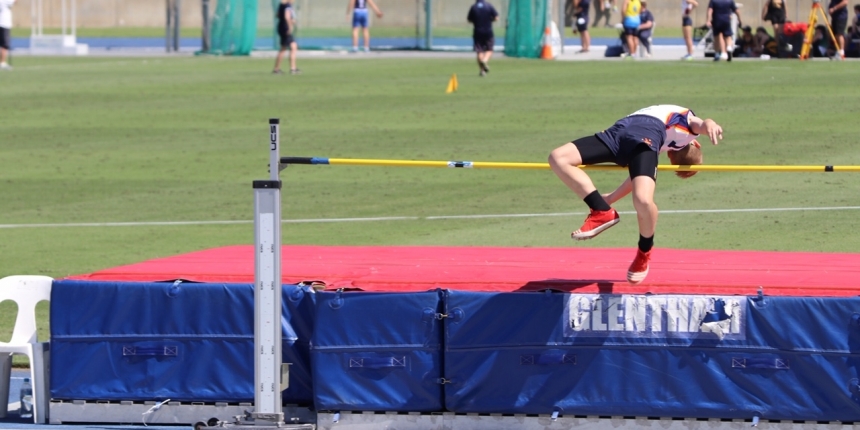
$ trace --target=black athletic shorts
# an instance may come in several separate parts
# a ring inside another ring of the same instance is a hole
[[[281,49],[282,48],[286,49],[290,48],[290,45],[295,41],[293,35],[286,32],[279,32],[280,42]]]
[[[493,51],[494,45],[494,36],[487,34],[473,34],[473,50],[480,53],[485,52],[489,52]]]
[[[0,47],[8,50],[11,49],[11,33],[10,29],[0,27]]]
[[[765,21],[769,21],[773,24],[784,24],[786,21],[786,15],[784,9],[775,9],[767,12],[767,14],[764,19]]]
[[[583,15],[575,17],[574,25],[578,32],[583,32],[588,30],[588,16],[587,14],[583,14]],[[580,20],[582,20],[581,24]]]
[[[627,157],[627,164],[629,175],[631,179],[637,176],[646,176],[650,177],[656,181],[658,161],[658,153],[652,149],[647,144],[643,143],[634,147]],[[576,146],[580,153],[583,165],[590,165],[602,163],[613,163],[625,166],[617,162],[617,158],[606,144],[595,135],[593,135],[574,140],[570,142]]]
[[[833,32],[835,36],[844,35],[846,30],[848,20],[846,16],[841,18],[837,18],[833,19],[831,23],[831,27]]]
[[[727,37],[732,37],[733,35],[732,27],[730,21],[713,21],[712,26],[713,34],[716,35],[720,34]]]
[[[693,22],[691,17],[689,16],[683,16],[682,21],[682,27],[690,26],[691,27],[693,26]]]

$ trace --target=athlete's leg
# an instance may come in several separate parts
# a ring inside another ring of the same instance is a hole
[[[693,47],[692,30],[692,26],[683,26],[682,30],[688,55],[693,55]]]
[[[296,64],[297,47],[297,43],[293,41],[290,45],[290,52],[289,56],[290,66],[291,71],[295,71],[298,70]]]
[[[658,161],[658,153],[645,144],[639,144],[633,151],[628,168],[632,183],[632,200],[637,213],[640,234],[645,237],[652,237],[655,231],[658,212],[654,199],[654,194],[656,186],[656,177]]]
[[[354,26],[352,32],[352,47],[354,51],[358,49],[359,33],[359,28],[358,26]]]
[[[364,42],[364,46],[365,50],[369,50],[370,44],[370,36],[369,27],[364,27],[363,30]]]
[[[592,238],[619,222],[619,217],[617,213],[597,190],[590,178],[578,165],[585,164],[593,164],[610,161],[614,161],[615,156],[609,148],[595,136],[583,137],[553,150],[549,157],[550,166],[559,178],[580,198],[589,206],[590,212],[582,226],[571,234],[572,239],[583,240]]]
[[[658,215],[658,209],[654,201],[654,194],[656,186],[656,182],[653,178],[646,176],[638,176],[632,179],[632,197],[634,208],[636,209],[640,235],[644,237],[653,237],[655,232]]]
[[[722,33],[716,33],[713,37],[714,51],[716,57],[721,57],[724,50],[725,42]]]
[[[578,148],[572,141],[557,148],[551,152],[548,160],[551,168],[567,187],[573,191],[579,198],[583,199],[590,194],[597,190],[587,173],[579,167],[582,163],[582,157]]]
[[[627,278],[628,282],[636,284],[644,280],[649,271],[650,253],[653,246],[658,214],[658,209],[654,201],[654,194],[656,186],[656,176],[658,157],[658,153],[644,144],[640,144],[631,158],[629,170],[632,182],[632,200],[637,213],[639,232],[638,250],[636,256],[628,269]]]
[[[281,46],[276,58],[276,61],[274,67],[273,72],[276,73],[281,71],[281,66],[286,49],[284,46]]]

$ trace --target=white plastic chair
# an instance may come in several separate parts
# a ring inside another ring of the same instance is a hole
[[[7,359],[7,354],[15,354],[26,355],[29,359],[34,402],[33,407],[33,417],[35,423],[46,423],[48,416],[49,383],[48,379],[49,351],[49,342],[38,342],[35,309],[38,302],[45,301],[50,301],[50,293],[53,279],[45,276],[11,276],[0,279],[0,302],[8,300],[14,301],[18,308],[17,316],[11,339],[8,343],[0,342],[0,359]],[[8,392],[10,382],[8,373],[0,376],[0,392]],[[3,409],[7,407],[5,398],[0,400]]]

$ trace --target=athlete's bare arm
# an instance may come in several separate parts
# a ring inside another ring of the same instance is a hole
[[[381,18],[383,16],[383,12],[379,9],[373,0],[368,0],[368,4],[374,11],[377,16],[377,17]]]
[[[616,190],[611,193],[606,194],[602,194],[607,203],[611,205],[627,195],[632,191],[632,181],[628,176]]]
[[[711,119],[707,119],[703,120],[697,117],[693,116],[690,119],[690,128],[693,133],[699,135],[707,135],[711,142],[715,145],[723,138],[722,131],[723,131],[721,126]]]

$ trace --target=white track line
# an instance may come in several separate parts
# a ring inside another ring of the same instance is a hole
[[[388,221],[421,220],[476,219],[501,218],[528,218],[574,216],[586,215],[586,212],[567,212],[564,213],[495,214],[471,215],[427,216],[426,217],[414,216],[380,217],[350,218],[285,219],[281,222],[287,224],[310,223],[363,222]],[[84,223],[0,224],[0,229],[27,228],[87,227],[116,227],[139,226],[175,226],[198,225],[224,225],[247,224],[253,223],[253,220],[234,220],[232,221],[186,221],[144,222],[120,222]],[[823,211],[860,210],[860,206],[842,206],[838,207],[775,208],[720,209],[686,210],[661,210],[660,214],[695,214],[718,213],[788,212],[793,211]],[[634,211],[620,211],[621,214],[634,214]]]

